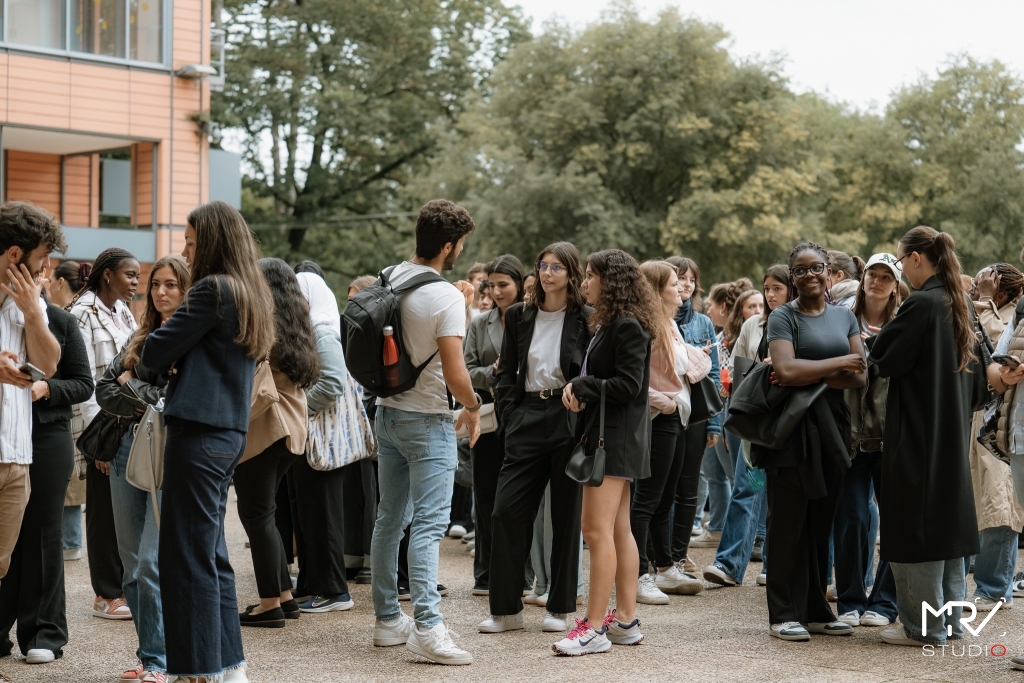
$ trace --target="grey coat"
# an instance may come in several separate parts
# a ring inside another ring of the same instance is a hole
[[[492,369],[500,354],[504,333],[499,310],[494,308],[474,318],[470,323],[464,346],[464,358],[474,389],[485,393],[490,397],[497,380]]]

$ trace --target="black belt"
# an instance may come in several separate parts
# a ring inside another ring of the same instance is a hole
[[[525,392],[525,396],[529,398],[537,398],[543,400],[547,400],[551,398],[560,398],[564,389],[564,386],[556,389],[546,389],[535,392]]]

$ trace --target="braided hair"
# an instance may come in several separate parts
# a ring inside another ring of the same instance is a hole
[[[990,266],[999,275],[999,291],[1005,295],[1007,303],[1012,303],[1017,301],[1024,293],[1024,274],[1011,264],[1005,263],[997,263]]]
[[[116,272],[122,262],[129,260],[136,260],[135,256],[126,250],[114,247],[106,249],[97,256],[83,286],[64,310],[70,311],[85,292],[93,292],[98,294],[104,281],[104,275],[107,271]]]
[[[805,251],[811,251],[819,255],[828,268],[830,263],[829,252],[822,246],[816,243],[810,242],[803,242],[796,245],[789,255],[788,265],[791,272],[797,255]],[[798,292],[795,284],[790,278],[789,287],[788,301],[792,301],[798,298]],[[827,303],[835,303],[827,289],[826,290],[825,299]]]

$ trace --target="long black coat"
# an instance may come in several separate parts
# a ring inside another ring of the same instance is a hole
[[[650,442],[651,424],[648,393],[650,374],[651,337],[634,317],[619,317],[597,332],[587,360],[587,376],[572,380],[573,392],[578,400],[586,402],[586,407],[577,420],[577,433],[582,436],[591,417],[598,414],[600,403],[600,379],[606,379],[606,417],[605,424],[606,476],[630,477],[641,480],[650,476]],[[595,417],[587,436],[590,451],[597,446],[599,433],[599,417]]]
[[[881,556],[889,562],[912,563],[956,559],[980,552],[969,461],[971,410],[971,375],[957,370],[959,364],[952,328],[950,307],[942,284],[933,276],[901,306],[895,318],[871,341],[870,359],[878,368],[882,377],[891,377],[886,405],[880,507]]]

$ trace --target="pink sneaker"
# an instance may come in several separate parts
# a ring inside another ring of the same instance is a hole
[[[131,612],[123,597],[107,600],[101,597],[97,597],[93,606],[93,616],[106,619],[115,620],[132,620]]]
[[[144,672],[144,667],[140,664],[134,668],[124,671],[119,679],[119,683],[139,683]]]

